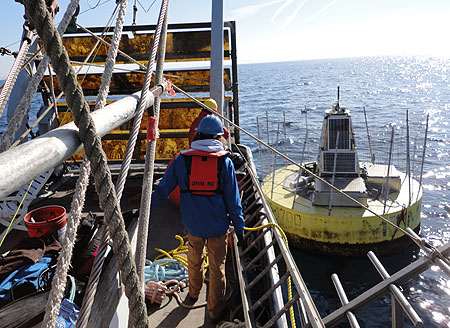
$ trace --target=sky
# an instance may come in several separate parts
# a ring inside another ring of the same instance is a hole
[[[236,20],[238,64],[250,63],[348,57],[388,55],[429,56],[450,57],[450,43],[447,36],[450,31],[450,0],[243,0],[224,0],[224,20]],[[24,6],[12,0],[3,0],[0,12],[0,46],[16,52],[22,33]],[[171,0],[169,10],[169,23],[211,21],[211,0]],[[111,15],[115,6],[115,0],[80,0],[81,8],[78,23],[87,27],[105,25]],[[129,0],[127,11],[126,24],[131,24],[133,19],[133,6],[135,3],[138,9],[136,20],[136,24],[156,24],[161,0]],[[6,77],[13,63],[12,56],[0,56],[0,80]],[[56,23],[60,20],[70,1],[66,0],[59,0],[61,9],[56,18]]]

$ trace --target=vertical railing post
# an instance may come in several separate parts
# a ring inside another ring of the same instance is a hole
[[[224,40],[224,31],[223,9],[224,7],[223,0],[214,0],[212,3],[212,12],[211,35],[211,64],[210,70],[211,74],[210,81],[210,96],[216,101],[219,113],[223,115],[224,91],[224,67],[223,60],[224,52],[223,48]]]

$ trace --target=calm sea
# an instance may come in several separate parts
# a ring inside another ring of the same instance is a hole
[[[351,111],[359,159],[368,161],[370,156],[363,109],[365,105],[373,152],[378,163],[387,163],[392,126],[395,130],[393,144],[393,162],[403,172],[406,166],[406,112],[408,111],[411,169],[413,175],[418,179],[423,171],[422,182],[424,186],[421,233],[428,241],[437,246],[450,241],[450,216],[443,207],[450,204],[450,60],[424,58],[384,57],[362,58],[334,59],[243,65],[239,65],[240,125],[256,135],[258,118],[261,138],[296,161],[316,158],[324,113],[337,97],[337,87],[340,86],[340,104]],[[301,273],[309,288],[318,309],[323,316],[341,306],[331,280],[331,274],[337,273],[350,300],[382,280],[368,259],[345,260],[315,256],[296,250],[292,251]],[[450,279],[433,267],[402,287],[403,292],[424,321],[426,327],[450,327]],[[390,297],[384,297],[356,314],[362,327],[390,327]],[[416,259],[419,253],[415,248],[387,257],[380,257],[381,261],[391,275]],[[269,163],[275,162],[264,149],[261,153],[255,140],[243,135],[241,141],[252,148],[254,158],[261,177],[269,172]],[[427,114],[430,116],[424,163],[421,171]],[[276,168],[287,164],[277,157]],[[304,142],[307,130],[309,142]],[[305,107],[307,111],[308,129],[306,123]]]
[[[340,103],[351,111],[360,160],[369,160],[370,155],[363,111],[365,105],[373,152],[378,163],[387,163],[390,142],[391,128],[396,128],[393,143],[393,163],[404,172],[406,165],[406,111],[409,115],[411,171],[418,180],[421,174],[424,187],[421,233],[428,241],[437,246],[450,241],[450,217],[444,209],[444,205],[450,205],[450,60],[424,58],[384,57],[373,57],[239,65],[240,124],[251,133],[257,136],[257,116],[260,122],[260,137],[296,161],[316,158],[324,110],[330,108],[337,95],[337,87],[340,86]],[[331,280],[331,274],[337,273],[350,300],[379,282],[380,278],[368,259],[345,260],[315,256],[296,250],[291,250],[320,313],[325,315],[337,309],[340,304]],[[432,268],[403,286],[403,292],[424,321],[426,327],[450,327],[450,280],[438,270]],[[355,314],[362,327],[390,327],[390,297],[384,297]],[[409,249],[391,256],[379,258],[390,274],[415,260],[420,253],[415,249]],[[242,134],[241,141],[250,146],[261,177],[269,172],[269,162],[274,162],[267,151],[261,151],[254,140]],[[421,169],[426,119],[429,114],[429,128],[423,170]],[[277,157],[275,165],[279,167],[287,164]],[[5,118],[0,119],[0,132],[5,129]],[[308,130],[309,142],[305,143],[305,135]],[[306,122],[305,107],[307,111],[308,128]],[[33,121],[36,114],[31,114]]]

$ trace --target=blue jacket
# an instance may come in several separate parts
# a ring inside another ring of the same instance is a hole
[[[212,196],[207,196],[193,195],[189,192],[181,193],[180,198],[180,207],[182,222],[187,232],[194,236],[202,238],[216,237],[224,235],[229,227],[231,221],[237,234],[243,234],[244,226],[244,221],[242,213],[242,208],[233,162],[226,156],[219,178],[219,188],[223,193]],[[186,165],[183,155],[178,155],[169,167],[162,179],[156,186],[152,194],[151,207],[155,208],[168,199],[168,195],[178,185],[181,190],[188,190],[188,179]]]

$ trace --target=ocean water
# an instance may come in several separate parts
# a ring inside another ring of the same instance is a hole
[[[370,155],[363,111],[365,105],[373,152],[378,163],[387,163],[390,142],[391,128],[396,128],[393,143],[393,162],[400,170],[405,171],[406,163],[406,111],[409,115],[411,170],[416,179],[420,178],[426,119],[429,114],[429,124],[422,178],[424,188],[421,233],[432,245],[438,246],[450,240],[450,216],[443,207],[450,204],[450,60],[427,58],[373,57],[240,65],[238,70],[240,115],[240,125],[254,136],[258,134],[257,121],[258,117],[261,138],[296,161],[316,158],[324,111],[330,108],[337,95],[337,87],[340,86],[340,104],[351,111],[357,147],[360,160],[369,161]],[[331,280],[331,274],[337,273],[350,300],[382,280],[368,259],[356,259],[346,260],[316,256],[292,248],[293,255],[318,309],[322,315],[328,314],[341,306]],[[425,327],[450,327],[450,279],[434,267],[403,285],[403,292],[425,323]],[[355,314],[362,327],[390,327],[391,307],[390,296],[385,296]],[[261,151],[254,140],[241,133],[241,142],[251,147],[260,177],[270,172],[270,162],[279,168],[287,163],[278,158],[274,161],[267,150]],[[379,259],[391,275],[417,258],[419,251],[413,248]],[[4,116],[0,120],[0,132],[5,129],[6,120]],[[39,95],[33,99],[33,107],[39,108]],[[32,111],[30,122],[34,121],[36,113]],[[305,107],[307,111],[308,129],[306,125]],[[412,327],[406,317],[406,327]],[[304,141],[308,130],[308,144]],[[340,327],[349,326],[344,322]]]
[[[406,171],[406,113],[408,112],[411,172],[419,180],[421,173],[424,190],[421,229],[421,235],[436,247],[450,240],[450,216],[443,207],[450,204],[450,60],[432,58],[374,57],[301,61],[293,62],[239,65],[240,125],[253,134],[258,135],[257,117],[261,138],[296,161],[316,159],[324,112],[337,97],[337,87],[340,86],[340,104],[351,111],[359,159],[368,162],[370,157],[363,107],[366,111],[372,148],[377,163],[387,163],[392,127],[394,127],[393,152],[393,162],[399,170]],[[329,314],[341,305],[331,280],[331,274],[337,273],[350,300],[382,280],[368,259],[356,259],[346,260],[316,256],[292,249],[293,256],[319,310],[322,315]],[[450,279],[434,267],[402,286],[404,293],[427,327],[450,327]],[[391,308],[390,296],[385,296],[355,314],[362,327],[390,327]],[[241,142],[251,147],[260,177],[265,176],[274,166],[279,167],[287,164],[285,160],[273,158],[252,139],[242,133]],[[417,258],[419,251],[414,247],[387,257],[380,257],[381,261],[391,275]],[[421,171],[427,115],[429,115],[429,125],[422,171]],[[307,111],[308,129],[306,125],[305,107]],[[309,141],[304,142],[307,130]],[[412,327],[406,317],[407,326]]]

